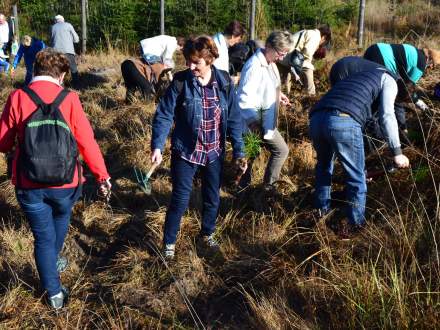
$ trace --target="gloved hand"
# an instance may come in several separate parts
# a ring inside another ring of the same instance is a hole
[[[424,101],[420,99],[419,98],[415,104],[420,110],[424,111],[428,111],[429,109],[429,108]]]
[[[98,194],[99,196],[104,198],[108,201],[110,198],[111,194],[111,190],[112,186],[110,182],[110,177],[103,181],[99,184],[98,190]]]
[[[397,168],[405,168],[409,167],[409,160],[405,155],[401,154],[401,155],[394,156],[394,162]]]

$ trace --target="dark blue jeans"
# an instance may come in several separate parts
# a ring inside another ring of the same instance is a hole
[[[315,149],[317,153],[316,177],[315,186],[315,197],[316,207],[323,210],[324,212],[330,210],[331,188],[331,184],[335,157],[339,160],[346,174],[345,183],[345,193],[348,204],[346,208],[346,212],[348,219],[352,224],[361,225],[365,222],[365,209],[367,188],[364,167],[365,169],[365,159],[362,129],[359,123],[350,117],[335,110],[323,110],[313,114],[310,120],[309,132]]]
[[[49,297],[58,294],[61,290],[61,285],[58,271],[56,265],[57,259],[63,245],[68,229],[72,208],[74,204],[81,195],[81,188],[61,188],[57,189],[51,188],[46,188],[42,189],[17,189],[16,192],[17,199],[30,225],[34,238],[34,253],[36,264],[42,287],[47,290]]]
[[[198,168],[201,172],[202,190],[202,198],[203,202],[201,235],[211,235],[215,230],[216,219],[218,214],[220,199],[220,190],[223,160],[222,155],[214,161],[204,166],[193,164],[181,158],[177,153],[173,153],[171,163],[171,176],[173,189],[171,199],[167,212],[164,227],[164,244],[175,244],[180,225],[181,219],[188,206],[193,184],[193,178]]]

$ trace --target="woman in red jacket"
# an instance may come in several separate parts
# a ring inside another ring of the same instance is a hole
[[[77,93],[72,92],[63,92],[62,81],[69,70],[69,61],[64,55],[51,49],[45,49],[37,54],[34,66],[34,76],[27,92],[22,89],[15,90],[9,96],[0,120],[0,152],[9,152],[15,148],[12,171],[12,181],[16,188],[17,199],[30,225],[34,238],[34,255],[42,287],[47,291],[49,304],[56,309],[64,307],[68,294],[67,289],[61,285],[59,273],[67,267],[67,259],[60,255],[69,225],[72,207],[81,194],[81,170],[79,162],[72,167],[70,179],[67,183],[53,185],[30,179],[29,171],[31,167],[38,172],[27,156],[30,138],[34,137],[36,142],[41,143],[41,135],[30,134],[30,129],[65,130],[63,134],[70,137],[75,148],[80,153],[97,180],[101,194],[108,195],[111,187],[107,170],[100,150],[95,140],[91,126],[84,112]],[[58,107],[58,114],[61,120],[42,120],[32,123],[36,113],[48,108],[41,104],[52,104],[57,97],[64,93],[65,96]],[[43,162],[40,170],[44,171],[51,166],[51,162]],[[53,137],[48,141],[43,141],[42,146],[53,144]],[[58,154],[59,150],[49,150],[48,154]],[[41,103],[38,107],[35,101],[39,97]],[[43,124],[48,124],[48,128],[41,128]]]

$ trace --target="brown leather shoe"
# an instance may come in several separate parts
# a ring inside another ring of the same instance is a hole
[[[354,238],[364,227],[365,226],[354,225],[350,223],[345,219],[343,219],[340,224],[339,227],[338,231],[338,235],[341,240],[350,240]]]

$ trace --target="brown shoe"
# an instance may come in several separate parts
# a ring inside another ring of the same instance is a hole
[[[347,240],[347,241],[352,239],[365,227],[358,225],[354,225],[350,223],[345,219],[343,220],[342,220],[339,226],[338,233],[339,238],[342,240]]]

